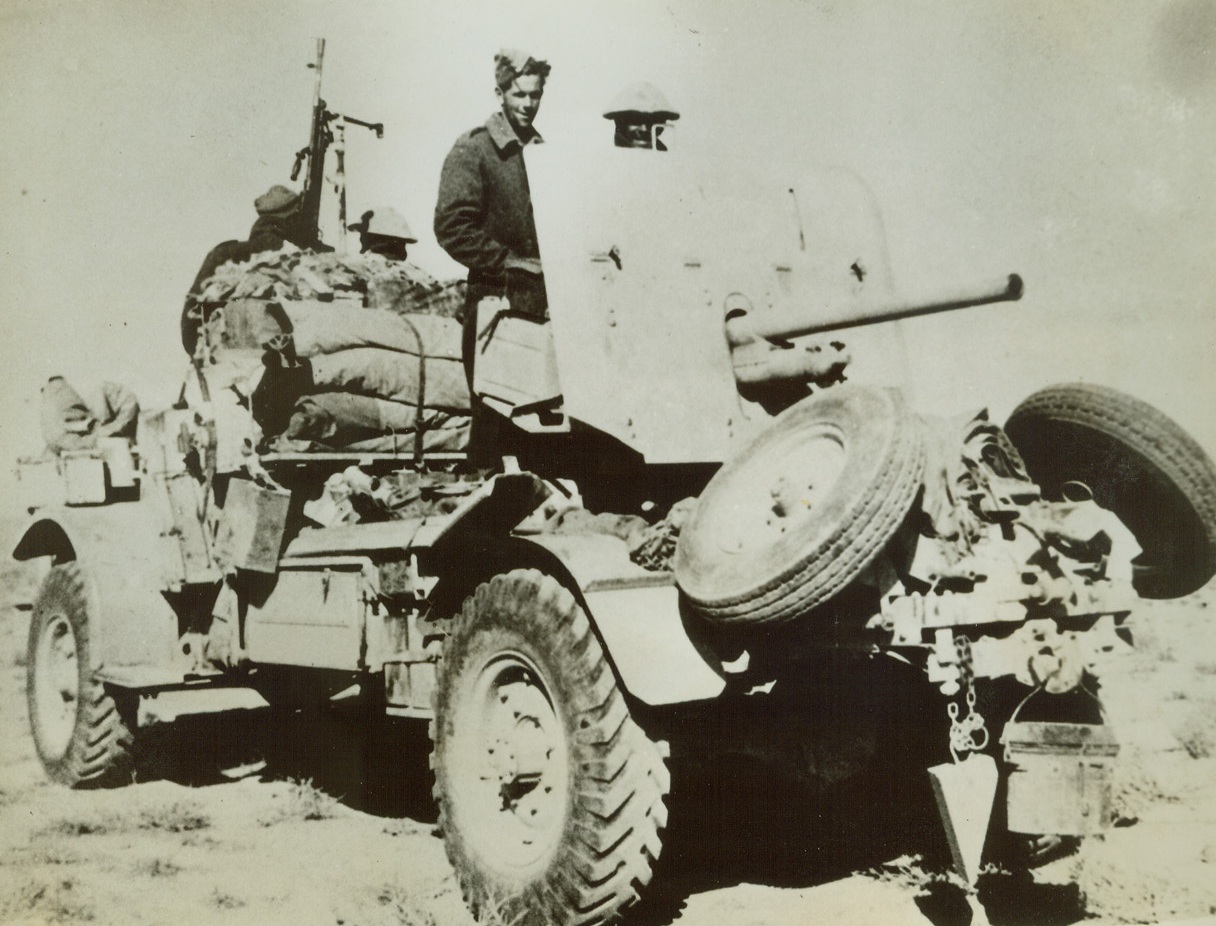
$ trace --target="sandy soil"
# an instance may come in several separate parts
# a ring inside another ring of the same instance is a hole
[[[321,717],[271,725],[266,709],[249,708],[191,717],[149,731],[145,781],[117,791],[70,792],[46,783],[34,753],[25,718],[24,654],[28,615],[12,605],[33,578],[24,568],[5,567],[0,583],[0,922],[116,924],[328,924],[470,924],[435,828],[426,770],[427,736],[419,724],[387,724],[373,729],[341,704]],[[1117,784],[1118,827],[1026,880],[996,871],[984,877],[980,891],[993,924],[1066,924],[1090,917],[1120,923],[1202,918],[1216,912],[1216,635],[1209,591],[1186,601],[1147,607],[1134,620],[1138,647],[1105,682],[1107,709],[1122,738],[1125,758]],[[944,878],[945,857],[931,812],[891,817],[869,794],[834,806],[809,804],[765,778],[723,768],[721,776],[674,805],[661,886],[637,919],[648,924],[910,923],[963,924],[970,918],[963,895]]]

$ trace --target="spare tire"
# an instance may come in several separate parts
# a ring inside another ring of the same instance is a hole
[[[823,603],[859,576],[891,539],[908,512],[920,487],[924,466],[923,440],[919,424],[895,391],[841,385],[813,396],[783,412],[710,481],[681,533],[672,563],[677,583],[692,604],[707,617],[724,623],[749,624],[787,621]]]
[[[1216,572],[1216,467],[1204,451],[1179,425],[1149,404],[1110,388],[1085,384],[1061,384],[1033,393],[1015,409],[1004,428],[1026,462],[1027,470],[1049,499],[1059,499],[1064,482],[1081,481],[1090,488],[1098,504],[1115,513],[1135,536],[1143,551],[1134,563],[1133,584],[1142,598],[1177,598],[1201,588]]]

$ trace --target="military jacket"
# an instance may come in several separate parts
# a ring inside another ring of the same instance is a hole
[[[451,257],[468,268],[470,285],[491,287],[504,285],[504,264],[508,256],[538,259],[539,252],[523,152],[525,144],[541,142],[540,136],[534,132],[525,142],[520,140],[504,114],[498,111],[483,125],[458,137],[443,166],[434,220],[434,230],[439,243]]]

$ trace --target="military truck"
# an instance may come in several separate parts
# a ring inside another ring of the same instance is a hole
[[[767,730],[720,726],[717,736],[786,757],[808,779],[863,774],[910,730],[924,731],[940,756],[905,770],[910,779],[929,769],[957,867],[973,882],[985,843],[1077,839],[1109,824],[1110,774],[1119,746],[1096,701],[1103,666],[1129,643],[1124,621],[1140,599],[1191,594],[1216,573],[1216,468],[1175,423],[1138,400],[1096,385],[1055,385],[1026,398],[1001,428],[982,411],[945,419],[915,412],[895,387],[856,383],[846,344],[915,315],[1017,301],[1024,287],[1018,275],[917,297],[895,291],[872,198],[846,172],[779,187],[771,198],[729,196],[691,180],[677,153],[610,149],[578,167],[528,155],[550,312],[547,320],[512,313],[510,295],[482,302],[475,393],[513,423],[516,451],[492,472],[472,470],[462,451],[429,447],[422,422],[386,449],[268,449],[251,387],[283,349],[252,322],[293,306],[252,298],[206,332],[175,406],[143,416],[137,444],[66,454],[25,466],[27,485],[46,489],[13,556],[48,564],[29,628],[28,699],[34,742],[47,775],[68,787],[116,786],[137,779],[142,706],[163,693],[245,685],[284,709],[357,687],[374,712],[429,722],[435,798],[447,851],[473,915],[526,924],[608,923],[627,913],[646,891],[663,848],[672,761],[699,745],[688,718],[709,707],[772,718]],[[326,515],[334,481],[395,488],[411,503],[353,520]],[[426,340],[407,317],[402,337],[416,337],[415,368],[425,378]],[[901,689],[922,691],[929,711],[909,719]]]

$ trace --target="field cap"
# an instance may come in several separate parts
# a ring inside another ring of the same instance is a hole
[[[275,215],[288,213],[294,210],[299,203],[300,195],[284,186],[280,185],[274,185],[264,194],[256,198],[254,204],[258,215]]]
[[[507,89],[517,77],[532,74],[547,78],[551,69],[548,62],[535,58],[522,50],[503,48],[494,57],[496,86],[502,90]]]

